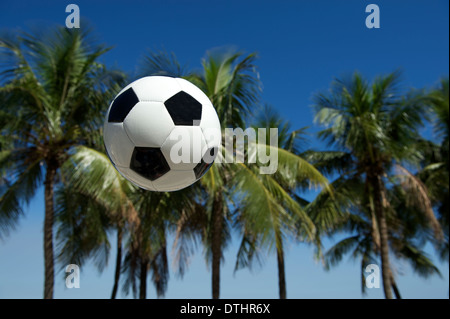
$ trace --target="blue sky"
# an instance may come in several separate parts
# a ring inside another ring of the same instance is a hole
[[[67,14],[64,9],[68,3],[79,4],[82,19],[87,20],[101,41],[114,48],[103,57],[103,62],[111,66],[116,65],[131,73],[136,71],[138,63],[148,49],[164,49],[175,52],[182,62],[196,69],[207,50],[218,47],[231,46],[248,53],[257,52],[259,56],[257,63],[264,87],[262,100],[276,107],[282,115],[290,120],[293,127],[311,126],[311,133],[320,129],[312,123],[311,97],[314,92],[327,89],[333,78],[358,70],[369,78],[399,69],[403,71],[403,84],[407,87],[428,87],[437,83],[440,76],[448,76],[449,62],[449,2],[445,0],[421,1],[348,0],[334,1],[192,1],[70,1],[0,1],[0,28],[29,28],[43,25],[64,24]],[[18,230],[0,244],[0,298],[23,297],[39,299],[42,295],[43,271],[42,246],[43,196],[42,189],[29,206]],[[311,247],[291,243],[288,250],[286,263],[288,298],[361,298],[358,262],[345,262],[327,273],[313,260],[313,251]],[[252,273],[244,269],[233,276],[236,246],[235,240],[226,253],[226,262],[222,270],[222,298],[276,298],[278,294],[275,255],[268,256],[264,268]],[[56,298],[108,298],[112,287],[114,250],[112,250],[110,265],[100,276],[92,265],[82,268],[81,288],[68,290],[64,287],[63,273],[58,275],[55,288]],[[172,273],[167,298],[210,298],[210,275],[204,263],[201,249],[199,249],[184,280],[180,280]],[[448,298],[448,265],[439,263],[443,279],[436,277],[424,280],[413,275],[409,267],[402,264],[395,265],[403,275],[398,278],[400,290],[405,298]],[[365,6],[370,3],[378,4],[381,12],[381,29],[367,29],[365,25]],[[367,298],[382,298],[382,289],[371,289]],[[148,298],[156,297],[153,288],[149,285]],[[320,143],[312,137],[309,145],[319,147]],[[109,103],[105,100],[105,111]]]

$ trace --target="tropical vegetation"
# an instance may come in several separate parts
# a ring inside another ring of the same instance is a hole
[[[176,273],[182,277],[188,270],[190,256],[202,246],[206,264],[211,270],[211,297],[220,298],[221,267],[232,236],[237,236],[240,242],[235,261],[235,271],[252,267],[268,256],[277,257],[279,298],[287,299],[286,248],[288,243],[313,245],[326,269],[330,269],[348,255],[360,262],[363,293],[365,267],[372,263],[380,264],[385,298],[401,298],[401,290],[396,279],[395,260],[404,260],[421,276],[441,275],[438,268],[423,248],[430,242],[440,257],[448,262],[449,99],[448,78],[430,88],[402,90],[399,72],[380,76],[371,81],[357,72],[347,78],[333,80],[330,90],[314,95],[315,122],[323,129],[316,135],[327,144],[324,148],[307,148],[308,128],[291,129],[291,124],[261,99],[262,85],[258,71],[256,54],[221,49],[207,52],[198,70],[182,66],[174,54],[163,51],[149,51],[140,63],[138,76],[161,75],[182,77],[199,86],[215,106],[223,128],[266,128],[266,132],[244,148],[242,156],[248,160],[250,149],[278,154],[278,170],[272,174],[260,174],[261,163],[215,163],[199,182],[181,191],[168,193],[149,192],[138,188],[122,177],[107,158],[102,141],[102,127],[107,105],[122,87],[135,78],[119,70],[111,69],[100,62],[101,56],[110,49],[91,40],[90,32],[58,28],[39,33],[13,33],[0,35],[0,131],[0,240],[10,236],[24,214],[24,206],[33,198],[40,187],[44,188],[45,205],[44,234],[44,298],[54,298],[55,263],[62,268],[69,264],[84,265],[91,260],[102,272],[113,254],[116,269],[111,282],[111,299],[117,298],[120,286],[123,293],[142,299],[147,298],[147,281],[150,276],[158,297],[165,297],[170,277],[168,250],[173,248]],[[324,247],[323,239],[338,234],[343,238],[330,247]],[[270,143],[270,128],[278,128],[277,147]],[[311,187],[317,190],[315,198],[307,200],[306,195]],[[423,127],[433,127],[433,134],[423,135]],[[111,254],[112,241],[117,242],[117,250]],[[217,156],[225,156],[221,147]],[[172,237],[174,247],[167,247]]]

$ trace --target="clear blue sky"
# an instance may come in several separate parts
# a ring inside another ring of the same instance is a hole
[[[208,49],[224,46],[233,46],[248,53],[256,51],[259,55],[258,66],[264,86],[263,101],[274,105],[295,127],[310,126],[313,133],[319,129],[312,124],[311,97],[313,93],[328,88],[332,78],[359,70],[369,78],[401,68],[405,86],[420,87],[434,85],[441,76],[448,76],[449,62],[449,4],[448,0],[418,1],[353,0],[329,1],[195,1],[191,0],[149,1],[10,1],[0,0],[0,28],[27,28],[34,25],[64,24],[67,14],[64,9],[68,3],[76,3],[80,7],[82,19],[88,20],[101,41],[114,48],[104,56],[103,61],[110,66],[116,65],[129,72],[134,72],[139,61],[148,49],[165,49],[176,53],[180,60],[192,67],[199,67],[201,58]],[[42,229],[43,225],[43,194],[42,189],[28,208],[28,212],[17,231],[0,244],[0,298],[24,297],[41,299],[43,287]],[[360,298],[359,264],[345,261],[328,273],[314,262],[312,248],[291,243],[286,257],[288,298]],[[276,256],[269,255],[262,269],[253,273],[243,270],[232,276],[237,246],[235,240],[226,253],[226,262],[222,270],[222,298],[278,298]],[[115,243],[113,239],[110,266],[100,276],[92,265],[82,268],[81,289],[65,289],[62,272],[57,275],[55,293],[56,298],[108,298],[112,287]],[[448,298],[449,267],[439,263],[443,277],[424,280],[415,276],[407,265],[395,264],[401,274],[398,279],[400,290],[405,298]],[[172,273],[167,298],[210,298],[210,273],[205,266],[200,248],[194,258],[189,271],[182,281]],[[381,28],[368,30],[365,26],[365,6],[370,3],[378,4],[381,11]],[[382,298],[382,289],[371,289],[367,298]],[[155,298],[153,287],[149,285],[148,298]],[[316,140],[311,139],[311,146],[320,146]]]

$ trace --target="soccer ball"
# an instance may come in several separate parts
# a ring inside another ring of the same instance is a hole
[[[203,176],[211,166],[218,152],[218,148],[221,141],[221,132],[220,123],[215,109],[206,95],[197,87],[188,81],[180,78],[160,76],[149,76],[137,80],[128,85],[115,97],[108,110],[105,121],[104,130],[104,142],[107,153],[114,166],[123,176],[134,184],[142,188],[153,191],[175,191],[191,185]]]

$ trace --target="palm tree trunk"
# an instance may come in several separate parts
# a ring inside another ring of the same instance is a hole
[[[44,255],[45,271],[44,294],[44,299],[53,299],[54,281],[54,263],[53,240],[54,209],[54,186],[57,168],[53,165],[48,164],[44,184],[45,188],[44,192],[45,206],[44,235]]]
[[[396,299],[402,299],[401,295],[395,280],[391,270],[390,269],[390,274],[392,289],[394,292]]]
[[[374,206],[373,208],[371,204],[371,218],[372,226],[371,233],[373,244],[373,250],[374,250],[376,254],[378,254],[380,250],[380,233],[378,228],[378,224],[377,220],[376,213],[374,210]]]
[[[119,226],[117,232],[117,251],[116,264],[115,269],[114,284],[112,292],[111,299],[115,299],[117,293],[120,276],[121,267],[122,253],[122,229],[120,225]]]
[[[222,242],[223,220],[223,210],[222,199],[220,195],[215,200],[213,206],[213,219],[211,251],[212,251],[212,299],[220,299],[220,270],[222,254]]]
[[[285,271],[285,267],[284,252],[283,243],[281,237],[276,241],[278,241],[277,254],[278,269],[279,291],[279,298],[282,299],[286,299],[287,297],[286,288]]]
[[[371,179],[371,183],[374,194],[373,193],[375,211],[378,221],[379,230],[380,234],[380,251],[382,267],[382,274],[384,294],[386,299],[393,299],[392,290],[390,266],[389,257],[388,234],[387,224],[386,217],[386,213],[382,201],[382,192],[383,190],[381,178],[379,175],[372,175]]]
[[[394,279],[392,279],[392,288],[394,292],[396,299],[402,299],[400,292],[396,283]]]
[[[146,259],[141,259],[140,272],[140,282],[139,299],[146,299],[147,278],[148,264],[148,260]]]

